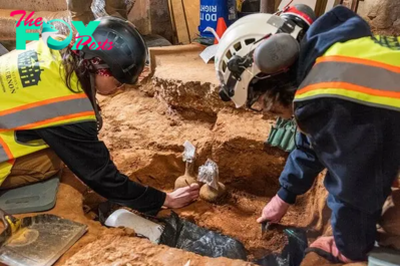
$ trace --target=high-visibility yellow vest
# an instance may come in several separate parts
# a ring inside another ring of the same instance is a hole
[[[78,80],[75,74],[71,77],[71,86],[75,92],[69,90],[65,83],[65,73],[61,61],[60,52],[51,50],[40,40],[28,43],[25,50],[15,50],[0,57],[0,185],[9,174],[16,158],[33,153],[49,147],[42,141],[22,143],[16,139],[16,131],[42,128],[85,121],[95,121],[96,119],[91,102],[78,84]]]
[[[380,44],[379,42],[389,42],[391,41],[399,43],[399,39],[394,37],[382,39],[379,37],[366,37],[335,44],[328,49],[323,56],[319,57],[310,72],[300,86],[296,93],[294,102],[300,102],[318,98],[327,97],[339,98],[370,106],[400,111],[400,48],[391,47]]]

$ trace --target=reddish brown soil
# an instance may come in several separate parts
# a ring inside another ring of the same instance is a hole
[[[135,237],[130,237],[118,232],[105,235],[96,241],[87,245],[73,257],[67,261],[66,266],[74,266],[99,265],[103,266],[114,265],[136,266],[153,265],[157,266],[166,265],[176,265],[183,266],[187,263],[192,266],[197,265],[207,265],[242,266],[251,265],[253,264],[238,260],[230,260],[223,258],[212,259],[181,250],[166,247],[161,245],[155,246],[148,240]]]

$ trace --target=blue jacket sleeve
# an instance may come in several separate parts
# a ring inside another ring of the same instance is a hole
[[[286,202],[290,204],[295,204],[296,196],[303,194],[309,190],[313,184],[316,177],[325,167],[321,164],[312,148],[307,136],[299,132],[296,136],[296,149],[291,152],[288,158],[284,169],[280,177],[281,188],[278,192],[279,197]]]

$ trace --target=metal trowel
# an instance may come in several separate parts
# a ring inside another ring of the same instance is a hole
[[[0,210],[0,217],[4,223],[5,229],[0,235],[0,262],[4,263],[10,266],[48,266],[52,265],[87,231],[87,226],[53,215],[47,214],[43,214],[35,216],[18,219]]]
[[[270,222],[269,221],[265,221],[261,223],[261,227],[262,235],[269,230],[270,224]]]

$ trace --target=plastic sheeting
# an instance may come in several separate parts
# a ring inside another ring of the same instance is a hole
[[[183,161],[189,163],[193,163],[195,158],[196,150],[196,149],[192,143],[186,140],[184,144],[184,150],[183,157]]]
[[[284,248],[281,254],[272,254],[265,257],[259,260],[255,261],[256,264],[264,266],[300,266],[303,259],[305,255],[305,251],[308,247],[308,243],[306,233],[303,229],[285,229],[284,232],[288,239],[288,244]]]
[[[218,257],[226,257],[232,259],[237,259],[246,260],[247,255],[244,246],[238,241],[232,238],[198,226],[188,221],[179,218],[179,217],[176,213],[172,212],[171,216],[163,220],[166,224],[165,229],[160,239],[160,244],[162,244],[192,252],[201,255],[215,258]]]
[[[213,188],[217,190],[218,190],[219,172],[218,165],[213,161],[209,159],[207,159],[206,163],[202,166],[199,167],[198,176],[198,181],[204,183]]]

